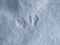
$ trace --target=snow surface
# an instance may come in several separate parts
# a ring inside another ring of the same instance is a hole
[[[60,0],[0,0],[0,45],[60,45]]]

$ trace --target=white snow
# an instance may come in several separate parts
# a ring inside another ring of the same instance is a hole
[[[0,0],[0,45],[60,45],[60,0]]]

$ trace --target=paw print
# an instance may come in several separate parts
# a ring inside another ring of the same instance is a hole
[[[20,27],[25,28],[26,26],[26,22],[24,18],[19,19],[17,21],[17,25]]]
[[[39,18],[37,15],[31,16],[30,14],[29,16],[29,20],[30,24],[33,24],[31,25],[36,26],[38,22]]]

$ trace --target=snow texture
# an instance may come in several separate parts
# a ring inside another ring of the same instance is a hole
[[[60,0],[0,0],[0,45],[60,45]]]

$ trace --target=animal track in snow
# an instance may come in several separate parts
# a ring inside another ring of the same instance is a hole
[[[34,25],[37,25],[39,18],[36,14],[35,16],[35,20]]]
[[[19,27],[21,27],[25,28],[27,26],[27,22],[25,21],[28,19],[29,23],[29,25],[36,26],[37,26],[39,18],[38,15],[29,15],[29,18],[27,18],[26,19],[26,20],[24,18],[21,18],[16,21],[16,25]]]
[[[34,26],[36,26],[38,22],[39,18],[37,15],[35,15],[33,16],[29,15],[29,22]]]
[[[24,18],[20,18],[22,19],[18,19],[16,23],[17,26],[24,28],[26,27],[26,22]]]

